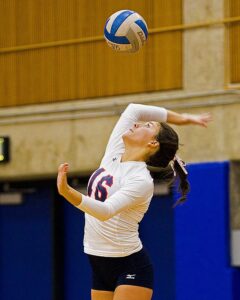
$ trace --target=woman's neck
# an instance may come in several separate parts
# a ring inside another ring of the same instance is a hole
[[[147,160],[146,153],[143,153],[143,151],[139,149],[134,149],[136,148],[132,149],[132,148],[130,149],[125,149],[125,151],[122,156],[121,161],[121,162],[134,161],[143,161],[145,162]]]

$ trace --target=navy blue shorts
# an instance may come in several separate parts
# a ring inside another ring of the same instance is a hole
[[[153,267],[149,257],[144,248],[138,252],[125,257],[104,257],[89,255],[88,256],[92,270],[92,289],[96,290],[113,291],[120,285],[131,285],[144,287],[148,288],[153,289]]]

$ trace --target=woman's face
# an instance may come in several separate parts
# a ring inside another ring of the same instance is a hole
[[[124,142],[128,144],[129,145],[142,146],[146,146],[151,142],[156,142],[156,136],[158,135],[160,128],[160,123],[152,121],[148,122],[139,122],[134,124],[134,126],[124,133],[123,138]]]

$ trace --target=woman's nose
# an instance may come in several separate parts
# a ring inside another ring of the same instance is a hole
[[[139,123],[134,123],[134,128],[137,128],[141,125]]]

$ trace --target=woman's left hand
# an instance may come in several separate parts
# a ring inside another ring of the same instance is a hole
[[[68,163],[63,163],[65,164],[61,164],[58,169],[57,184],[58,191],[60,195],[64,195],[68,189],[67,177],[67,173],[69,169],[69,167]]]

